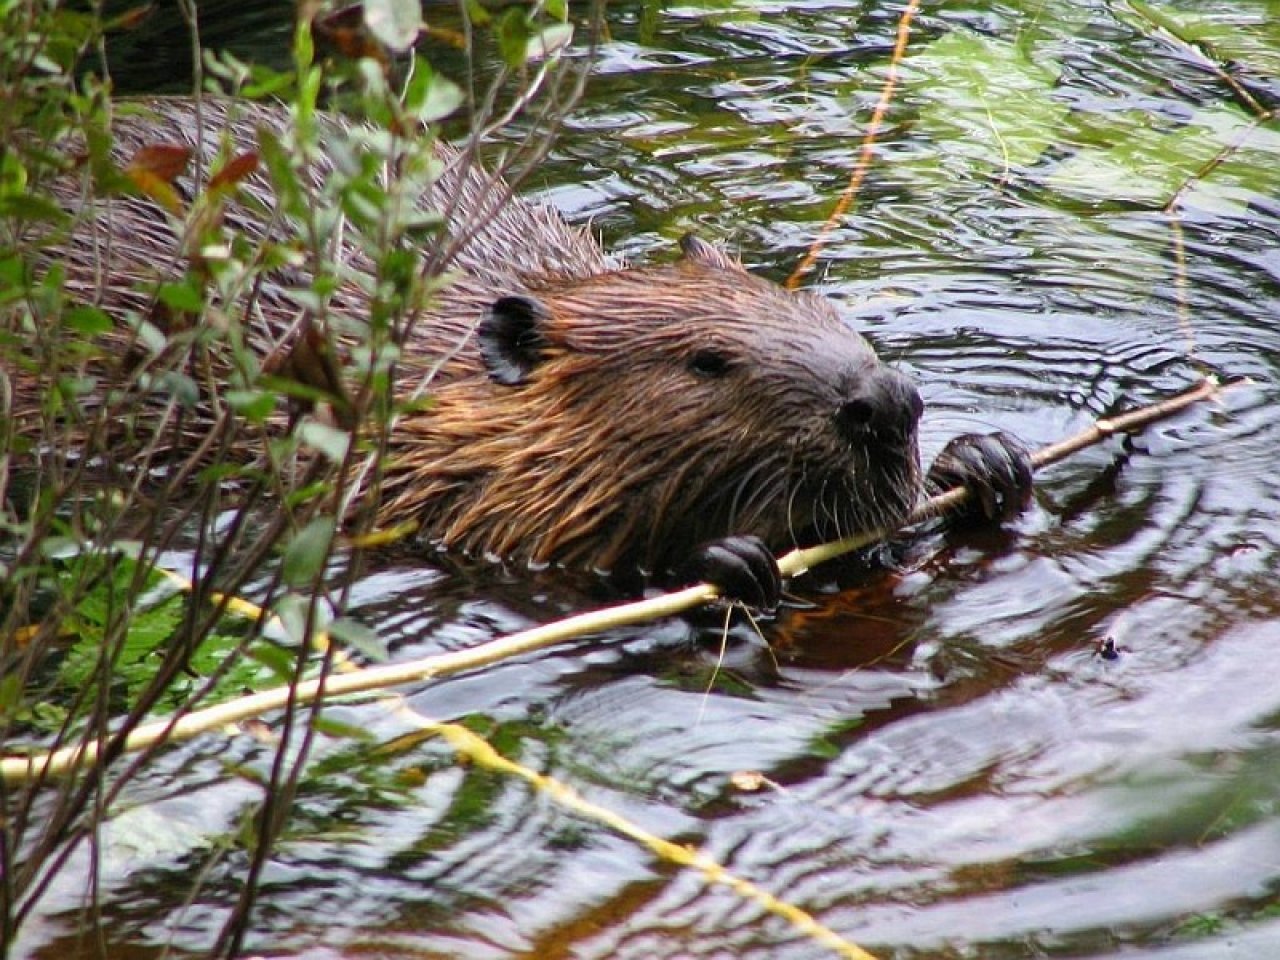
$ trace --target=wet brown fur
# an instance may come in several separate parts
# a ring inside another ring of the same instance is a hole
[[[391,481],[384,519],[418,515],[445,545],[544,562],[588,563],[604,569],[635,565],[653,569],[668,565],[703,541],[735,533],[756,533],[777,549],[822,536],[847,534],[899,517],[910,505],[916,489],[914,448],[851,450],[830,428],[825,414],[839,402],[838,392],[814,371],[833,350],[845,350],[850,375],[876,360],[823,299],[786,292],[731,265],[688,259],[674,265],[623,271],[535,290],[553,316],[551,353],[525,385],[496,389],[468,352],[455,365],[475,372],[437,389],[431,414],[404,422],[397,445],[404,452]],[[714,344],[735,366],[724,378],[709,379],[689,370],[691,356]]]
[[[920,481],[913,423],[906,435],[856,444],[832,427],[832,413],[861,380],[883,371],[872,350],[820,296],[786,292],[701,244],[674,265],[615,268],[586,234],[569,229],[553,211],[507,196],[503,185],[472,170],[446,176],[435,202],[456,198],[449,224],[453,236],[484,223],[453,264],[460,274],[405,343],[403,391],[418,390],[430,370],[429,407],[402,419],[393,432],[379,517],[384,524],[416,518],[427,538],[445,547],[532,562],[653,570],[672,566],[701,542],[743,532],[757,534],[776,550],[897,520],[914,504]],[[79,294],[117,311],[127,302],[141,310],[147,295],[135,293],[145,266],[175,255],[174,233],[148,202],[128,199],[86,227],[116,244],[113,266],[99,285],[83,251],[71,250],[70,271]],[[516,385],[494,382],[471,333],[496,299],[507,294],[533,298],[546,310],[539,363]],[[144,142],[194,141],[195,116],[188,100],[162,100],[150,103],[144,117],[116,124],[117,152],[123,157]],[[264,354],[286,343],[298,310],[268,291],[258,349]],[[260,106],[245,108],[235,139],[243,143],[257,124],[281,128],[283,112]],[[205,148],[212,149],[225,122],[225,104],[204,103]],[[229,216],[237,228],[262,232],[261,214],[236,210]],[[358,291],[336,297],[334,312],[355,315],[364,305]],[[728,366],[717,376],[696,367],[708,350]]]

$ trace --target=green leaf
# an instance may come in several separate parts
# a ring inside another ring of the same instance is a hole
[[[1122,202],[1162,207],[1191,178],[1232,142],[1250,121],[1243,112],[1233,107],[1215,107],[1197,111],[1189,123],[1170,130],[1161,120],[1146,112],[1134,111],[1124,116],[1124,122],[1108,131],[1109,144],[1080,150],[1060,163],[1048,179],[1049,186],[1058,192],[1090,202]]]
[[[240,92],[249,99],[287,98],[294,85],[294,73],[277,71],[268,67],[255,64],[251,69],[251,79]]]
[[[396,53],[404,53],[416,42],[422,21],[420,0],[363,0],[364,23],[374,38]]]
[[[301,443],[318,451],[335,463],[343,463],[350,443],[350,435],[344,431],[315,421],[308,421],[298,426],[297,435]]]
[[[22,257],[15,254],[0,257],[0,287],[6,287],[12,289],[19,289],[25,286],[27,274],[26,265]]]
[[[61,9],[54,11],[52,36],[65,38],[69,46],[77,47],[89,41],[101,28],[97,19],[93,14],[77,10],[67,10]],[[68,70],[73,66],[74,60],[67,64]]]
[[[1257,202],[1258,196],[1275,196],[1280,181],[1280,131],[1263,126],[1252,129],[1243,145],[1233,151],[1218,165],[1197,180],[1192,187],[1181,199],[1182,206],[1208,210],[1226,211],[1232,216],[1248,216],[1250,207]]]
[[[135,316],[130,318],[132,326],[143,346],[152,354],[159,354],[164,350],[167,344],[167,337],[159,328],[147,320]]]
[[[82,688],[92,682],[107,662],[111,661],[111,683],[123,685],[126,694],[131,700],[153,681],[161,652],[166,648],[183,616],[185,598],[177,594],[151,606],[133,606],[138,595],[131,592],[135,564],[131,561],[116,561],[110,578],[105,578],[99,587],[81,600],[76,609],[77,616],[68,623],[80,635],[67,654],[59,670],[59,682],[72,689]],[[123,632],[118,634],[112,624],[126,609],[128,618]]]
[[[489,25],[492,19],[488,11],[480,0],[465,0],[465,7],[467,15],[475,26],[485,26]]]
[[[417,65],[405,91],[404,100],[406,110],[419,122],[425,125],[444,119],[461,107],[464,102],[464,95],[460,87],[447,78],[432,71],[428,65],[422,63]]]
[[[69,214],[60,206],[44,197],[32,194],[12,194],[0,197],[0,218],[51,223],[61,223],[70,219]]]
[[[323,570],[328,560],[334,533],[335,522],[331,516],[322,515],[315,518],[295,534],[285,551],[282,566],[282,577],[288,585],[299,588],[309,586]]]
[[[157,292],[158,298],[168,306],[174,309],[198,314],[204,307],[204,295],[196,281],[190,277],[186,277],[182,282],[161,284]]]
[[[1280,17],[1275,4],[1237,4],[1229,11],[1207,5],[1202,12],[1185,3],[1182,9],[1165,9],[1160,5],[1139,0],[1128,0],[1127,4],[1149,22],[1133,17],[1125,18],[1135,23],[1145,33],[1152,23],[1187,44],[1206,49],[1217,62],[1242,66],[1261,77],[1273,78],[1280,74]],[[1123,18],[1126,4],[1119,4],[1115,10]]]
[[[40,539],[38,543],[41,555],[49,559],[63,559],[73,557],[81,551],[81,542],[69,536],[49,535]]]
[[[99,308],[91,306],[74,306],[65,311],[63,315],[64,322],[73,330],[84,335],[94,335],[108,332],[113,328],[114,324],[109,315]]]
[[[260,156],[265,162],[270,175],[271,185],[281,209],[295,215],[305,210],[308,204],[298,176],[292,165],[292,154],[282,143],[279,136],[265,126],[258,133]]]
[[[518,68],[525,63],[527,55],[530,36],[530,29],[527,15],[523,9],[517,6],[509,9],[501,16],[496,26],[498,47],[501,55],[508,67]]]
[[[353,739],[363,741],[371,741],[375,739],[374,734],[366,728],[350,723],[343,722],[323,714],[315,718],[313,724],[316,730],[336,739]]]
[[[183,407],[194,408],[199,403],[199,390],[195,382],[190,376],[175,370],[169,370],[154,379],[150,388],[155,392],[172,395]]]
[[[951,162],[958,158],[999,170],[1034,163],[1057,138],[1070,108],[1054,96],[1060,69],[1056,62],[1010,43],[957,28],[924,47],[906,62],[906,101],[918,104],[921,139],[932,144]]]
[[[532,61],[548,57],[557,53],[571,42],[574,31],[573,25],[566,23],[557,23],[546,27],[528,39],[526,46],[525,61]]]
[[[216,670],[221,671],[218,686],[202,701],[211,704],[226,701],[243,695],[246,690],[256,690],[274,682],[279,675],[275,670],[264,669],[262,661],[272,659],[271,652],[259,657],[254,654],[268,648],[278,654],[284,653],[268,640],[260,638],[247,650],[241,648],[242,638],[230,634],[214,633],[206,638],[192,655],[186,675],[190,677],[190,689],[198,689],[203,685],[206,678]],[[287,664],[291,663],[287,654],[283,657]]]
[[[86,396],[91,394],[97,389],[98,383],[97,378],[89,376],[81,376],[66,375],[58,377],[57,382],[58,389],[67,396],[73,398]]]
[[[293,53],[295,67],[299,75],[300,85],[304,74],[312,72],[312,66],[314,59],[314,39],[311,32],[311,25],[307,18],[299,16],[294,36]]]
[[[330,483],[321,481],[289,490],[284,497],[282,503],[289,509],[294,509],[316,497],[326,495],[331,489]]]
[[[294,676],[295,658],[289,651],[270,643],[261,643],[253,646],[248,652],[248,656],[268,670],[277,682],[288,683],[292,681]]]
[[[401,214],[398,225],[408,239],[415,243],[423,244],[433,239],[439,235],[445,225],[445,221],[442,215],[436,211],[424,210],[415,206]]]
[[[335,620],[330,624],[328,629],[331,637],[357,651],[373,662],[387,662],[390,657],[389,651],[383,641],[374,630],[352,619],[343,617]]]
[[[21,706],[23,688],[20,676],[17,671],[12,671],[6,674],[0,675],[0,718],[12,718]]]
[[[229,406],[248,421],[255,423],[263,423],[276,407],[276,397],[271,393],[258,390],[227,390],[224,397]]]

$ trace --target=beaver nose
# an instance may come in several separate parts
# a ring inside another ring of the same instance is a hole
[[[847,441],[860,443],[900,440],[910,436],[914,431],[923,411],[923,400],[911,380],[902,374],[887,368],[883,368],[868,376],[861,376],[849,390],[847,398],[841,403],[835,415],[837,428]]]

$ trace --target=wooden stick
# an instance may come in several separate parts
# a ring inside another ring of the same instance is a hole
[[[1167,418],[1203,400],[1217,396],[1223,390],[1216,378],[1209,376],[1190,389],[1161,401],[1111,418],[1099,419],[1077,434],[1041,448],[1030,456],[1033,469],[1039,470],[1115,435],[1136,433],[1154,423]],[[842,540],[790,552],[778,561],[784,576],[798,576],[814,566],[887,538],[895,531],[878,529]],[[909,516],[902,527],[909,527],[952,511],[966,500],[969,494],[967,488],[961,487],[942,493],[922,503]]]
[[[322,694],[327,698],[370,692],[472,670],[543,649],[583,636],[681,613],[718,598],[718,591],[710,584],[700,584],[656,597],[583,613],[467,649],[398,664],[370,667],[299,684],[292,692],[288,686],[270,689],[185,715],[175,723],[165,719],[138,726],[126,737],[125,752],[141,750],[163,740],[180,742],[201,733],[285,707],[291,701],[296,705],[308,704]],[[1117,434],[1135,432],[1222,392],[1216,380],[1207,378],[1192,389],[1146,407],[1111,418],[1101,419],[1076,435],[1043,448],[1031,456],[1037,470]],[[97,759],[100,740],[39,754],[0,759],[0,778],[7,784],[23,783],[42,776],[65,774]],[[785,576],[797,576],[813,566],[886,537],[891,531],[878,530],[853,538],[788,553],[778,561]],[[906,525],[923,522],[955,507],[969,494],[959,487],[926,501],[911,514]]]

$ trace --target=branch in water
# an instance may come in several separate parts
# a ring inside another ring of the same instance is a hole
[[[417,683],[487,666],[572,640],[581,636],[679,614],[718,598],[717,589],[708,584],[699,584],[672,593],[581,614],[463,650],[402,663],[367,668],[261,692],[189,714],[175,721],[161,720],[136,727],[127,738],[123,751],[132,752],[163,742],[179,742],[213,729],[293,705],[295,709],[322,696],[329,698],[390,688],[402,684]],[[1221,388],[1215,378],[1206,378],[1194,388],[1149,406],[1098,421],[1076,435],[1042,448],[1032,455],[1032,465],[1038,470],[1118,434],[1132,434],[1204,400],[1214,398],[1233,385]],[[0,760],[0,778],[7,784],[24,783],[44,776],[65,774],[97,759],[100,742],[94,741],[39,755],[6,757]],[[894,531],[879,530],[854,538],[789,553],[778,561],[785,576],[797,576],[813,566],[890,536]],[[957,507],[969,494],[959,487],[926,501],[911,514],[905,525],[917,524]]]

